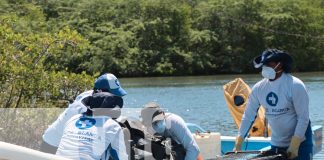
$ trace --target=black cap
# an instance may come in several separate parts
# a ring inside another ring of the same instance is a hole
[[[284,67],[284,71],[286,72],[290,72],[291,65],[292,61],[292,59],[290,55],[284,51],[283,51],[276,49],[268,49],[264,51],[263,50],[262,54],[254,58],[253,62],[255,68],[259,68],[263,66],[265,64],[269,62],[282,62]]]

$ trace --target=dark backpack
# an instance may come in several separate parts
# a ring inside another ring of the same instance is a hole
[[[151,135],[145,131],[145,127],[138,119],[128,118],[124,118],[118,122],[124,131],[126,148],[127,148],[129,157],[130,160],[157,160],[170,159],[179,160],[183,160],[185,156],[185,150],[183,146],[178,144],[171,139],[167,139],[163,137],[156,135]]]

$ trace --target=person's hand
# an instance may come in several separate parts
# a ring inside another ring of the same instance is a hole
[[[299,137],[295,136],[293,136],[291,140],[291,142],[288,149],[287,148],[287,153],[288,159],[293,159],[297,157],[298,156],[298,152],[301,141],[301,139]]]
[[[203,160],[203,158],[201,154],[199,154],[197,158],[197,160]]]
[[[234,152],[241,151],[242,147],[242,143],[244,139],[242,137],[238,136],[236,138],[235,144],[233,150]]]

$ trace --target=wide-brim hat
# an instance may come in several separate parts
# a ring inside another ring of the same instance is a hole
[[[122,88],[120,83],[116,76],[110,73],[107,73],[102,75],[95,80],[94,87],[95,90],[98,89],[110,92],[111,93],[118,96],[123,96],[127,94],[127,92]]]
[[[275,49],[268,49],[264,51],[263,50],[262,54],[254,58],[253,63],[255,68],[259,68],[263,66],[265,64],[269,62],[283,62],[285,66],[286,65],[290,66],[291,62],[292,64],[292,59],[290,55],[284,51],[279,50]]]

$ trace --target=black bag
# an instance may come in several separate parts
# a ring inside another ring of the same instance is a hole
[[[167,158],[165,151],[166,149],[162,142],[163,140],[160,139],[150,134],[145,131],[144,126],[139,120],[131,118],[124,118],[118,122],[122,128],[126,129],[129,131],[130,135],[130,139],[127,140],[125,139],[126,146],[129,146],[128,150],[130,150],[130,153],[128,153],[129,157],[130,160],[158,160],[167,159],[166,156]]]
[[[153,157],[157,160],[167,159],[178,160],[183,160],[185,159],[186,151],[183,145],[179,144],[172,139],[159,136],[160,135],[155,135],[156,138],[160,140],[158,141],[154,141],[152,144],[152,149]]]
[[[182,144],[178,144],[177,142],[172,139],[171,140],[171,153],[172,159],[177,160],[184,160],[186,155],[186,151]]]
[[[179,144],[172,140],[156,135],[151,135],[145,131],[145,127],[138,119],[132,118],[128,118],[124,117],[118,121],[121,127],[128,130],[130,134],[130,139],[125,139],[126,146],[130,146],[127,150],[131,151],[128,154],[130,158],[128,159],[133,160],[167,160],[171,159],[176,160],[184,160],[186,152],[183,146]]]

